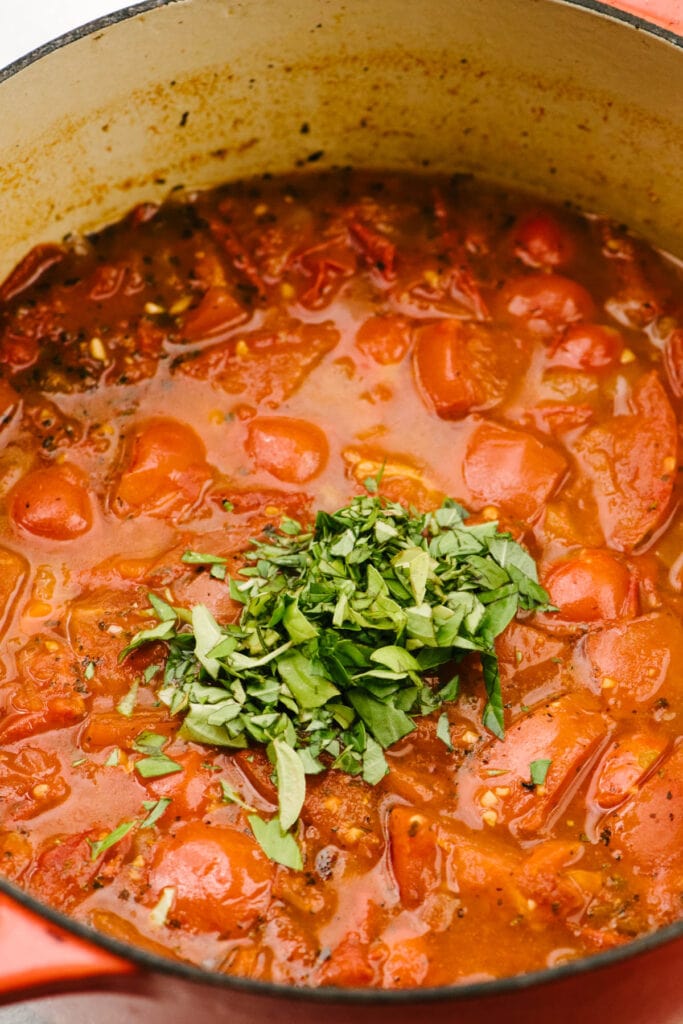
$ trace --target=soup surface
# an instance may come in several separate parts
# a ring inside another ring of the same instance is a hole
[[[221,972],[302,985],[409,987],[478,980],[550,966],[623,943],[681,917],[683,889],[683,524],[678,511],[678,419],[683,405],[683,292],[679,269],[617,226],[466,180],[339,174],[245,183],[137,208],[122,223],[89,237],[37,248],[0,287],[0,596],[0,867],[29,892],[111,936]],[[459,693],[385,751],[389,771],[374,784],[330,764],[306,779],[306,797],[295,829],[303,870],[276,863],[258,843],[248,818],[272,819],[279,799],[264,746],[235,750],[188,740],[158,693],[169,649],[162,639],[120,656],[139,631],[156,625],[148,594],[184,609],[204,605],[219,623],[235,621],[241,612],[228,578],[239,579],[251,538],[277,536],[378,487],[380,496],[425,511],[452,497],[472,512],[472,525],[496,521],[531,552],[556,611],[519,614],[496,640],[506,725],[503,740],[484,728],[485,687],[477,654],[459,661]],[[217,563],[182,561],[187,551],[216,555]]]

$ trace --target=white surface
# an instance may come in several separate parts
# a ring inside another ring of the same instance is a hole
[[[61,34],[104,15],[127,6],[126,0],[0,0],[0,69],[8,64]]]

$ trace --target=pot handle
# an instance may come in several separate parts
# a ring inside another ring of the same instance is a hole
[[[64,983],[89,978],[99,978],[130,973],[136,970],[133,964],[79,938],[17,903],[5,894],[0,892],[0,946],[2,953],[0,964],[0,997],[27,995],[34,989],[50,990],[61,987]]]
[[[646,20],[662,26],[683,36],[683,15],[678,0],[606,0],[610,5],[641,17]]]

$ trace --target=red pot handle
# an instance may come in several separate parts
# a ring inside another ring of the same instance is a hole
[[[606,0],[610,5],[639,16],[645,20],[662,26],[683,36],[683,8],[680,0]]]
[[[0,892],[0,947],[2,954],[0,961],[0,996],[12,995],[19,996],[25,990],[58,988],[66,982],[90,978],[99,978],[130,973],[136,969],[133,964],[75,936],[20,905],[4,894]]]

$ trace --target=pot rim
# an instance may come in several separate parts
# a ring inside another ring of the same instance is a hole
[[[371,989],[324,987],[301,987],[232,976],[170,959],[107,936],[38,900],[0,875],[0,892],[10,897],[21,907],[69,933],[128,961],[148,972],[179,977],[192,982],[241,991],[246,994],[308,1002],[380,1005],[411,1002],[415,1004],[447,1000],[456,1002],[501,996],[589,973],[594,970],[606,970],[626,960],[647,954],[672,941],[683,938],[683,919],[618,947],[557,966],[523,974],[489,980],[435,987],[399,989]],[[179,3],[184,0],[143,0],[86,23],[59,36],[24,55],[0,70],[0,85],[32,64],[67,45],[149,11]],[[583,10],[590,16],[609,17],[634,29],[672,44],[683,53],[683,36],[638,15],[608,5],[600,0],[548,0],[548,2]]]

